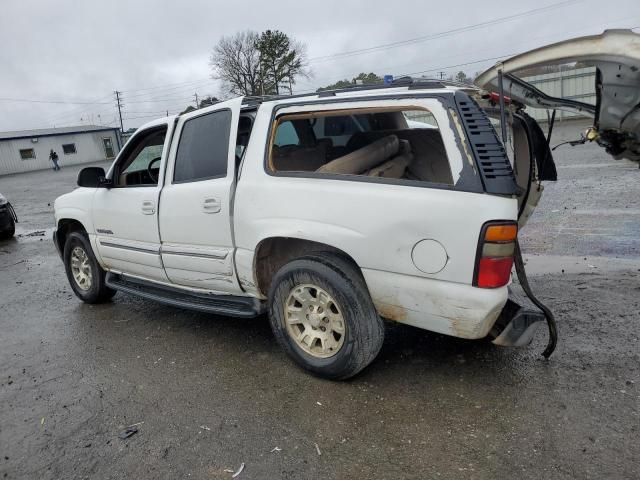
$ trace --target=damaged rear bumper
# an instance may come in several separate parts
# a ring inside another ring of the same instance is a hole
[[[511,346],[518,347],[528,345],[532,340],[538,327],[545,322],[545,317],[543,313],[525,297],[517,293],[513,287],[509,287],[509,297],[501,313],[493,327],[489,336],[493,338],[492,343],[502,346]]]

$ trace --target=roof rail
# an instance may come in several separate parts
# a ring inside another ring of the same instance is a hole
[[[478,89],[475,86],[458,82],[440,79],[424,78],[415,78],[407,76],[400,77],[387,84],[356,84],[342,88],[335,89],[319,90],[315,92],[311,92],[289,95],[276,95],[248,96],[244,98],[244,104],[248,106],[258,105],[264,102],[282,99],[300,98],[305,97],[316,96],[319,98],[336,96],[336,94],[370,90],[381,90],[402,87],[406,87],[409,89],[437,89],[449,86],[461,88]]]

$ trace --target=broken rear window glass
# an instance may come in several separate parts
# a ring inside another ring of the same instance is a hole
[[[275,172],[307,172],[321,174],[352,175],[453,185],[451,169],[439,127],[434,115],[428,110],[417,108],[364,108],[285,114],[278,118],[270,152],[269,169]]]

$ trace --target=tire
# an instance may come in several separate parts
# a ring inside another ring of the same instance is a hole
[[[7,240],[13,237],[15,233],[15,223],[13,219],[11,219],[10,225],[8,229],[3,231],[0,231],[0,240]]]
[[[77,232],[72,232],[67,237],[64,245],[63,256],[66,273],[69,283],[74,292],[83,302],[91,304],[105,303],[115,295],[116,291],[106,286],[105,279],[106,273],[99,265],[93,253],[89,240],[84,234]],[[75,273],[72,263],[75,263],[77,270],[81,270],[80,277],[85,278],[84,282],[76,280],[77,271]]]
[[[272,282],[269,294],[269,318],[275,338],[288,355],[301,367],[321,377],[334,380],[347,379],[357,374],[372,362],[379,352],[384,340],[384,325],[374,306],[361,273],[352,263],[335,254],[320,252],[291,261],[282,267],[276,274]],[[323,336],[324,342],[313,335]],[[315,308],[309,315],[305,313]],[[287,317],[291,321],[287,327]],[[300,321],[308,322],[302,326]],[[320,331],[325,324],[325,330]],[[322,305],[327,306],[323,311]]]

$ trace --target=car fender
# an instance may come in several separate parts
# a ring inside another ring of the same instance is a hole
[[[94,253],[99,264],[104,268],[104,264],[99,254],[96,243],[96,235],[94,223],[92,216],[92,202],[95,189],[85,188],[80,187],[69,193],[63,195],[57,198],[54,203],[54,213],[56,229],[60,226],[61,222],[67,220],[73,220],[80,223],[86,231]]]

